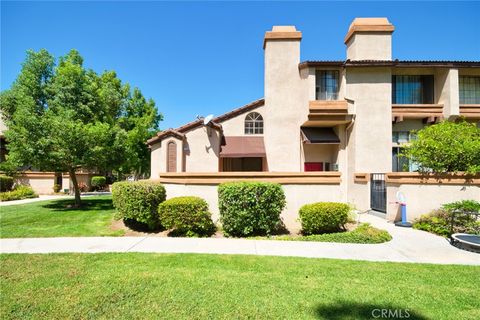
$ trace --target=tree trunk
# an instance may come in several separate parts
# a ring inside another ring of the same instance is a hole
[[[75,196],[75,202],[74,206],[78,208],[79,207],[81,206],[80,190],[79,189],[78,183],[74,169],[72,169],[69,171],[69,175],[73,185]]]

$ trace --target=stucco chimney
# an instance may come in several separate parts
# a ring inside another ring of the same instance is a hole
[[[350,27],[344,41],[347,46],[347,59],[354,60],[392,60],[392,34],[394,30],[394,26],[389,22],[387,18],[355,18]]]

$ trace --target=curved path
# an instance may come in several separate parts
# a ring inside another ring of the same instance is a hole
[[[4,239],[0,239],[0,253],[49,253],[72,252],[90,253],[109,252],[136,252],[236,254],[286,256],[345,259],[376,261],[451,264],[457,264],[480,265],[480,254],[464,251],[451,246],[446,239],[422,231],[405,228],[397,227],[381,218],[369,215],[361,215],[360,222],[369,222],[376,227],[384,229],[391,233],[393,240],[382,244],[350,244],[292,241],[256,240],[217,238],[167,238],[150,236],[144,237],[79,237]]]

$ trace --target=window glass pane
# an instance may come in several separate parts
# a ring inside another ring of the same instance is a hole
[[[322,70],[320,71],[316,71],[316,100],[338,100],[339,78],[339,71],[335,70]]]
[[[252,112],[247,115],[245,119],[245,123],[244,126],[245,130],[245,134],[263,134],[263,118],[260,114],[256,112]]]
[[[397,104],[432,104],[434,99],[434,80],[433,75],[392,75],[392,103]]]
[[[480,77],[476,76],[459,76],[459,84],[460,104],[480,104]]]

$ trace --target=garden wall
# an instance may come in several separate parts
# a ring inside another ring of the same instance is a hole
[[[54,194],[53,187],[56,181],[54,172],[25,172],[15,176],[16,183],[31,186],[37,194]],[[65,189],[73,190],[73,186],[71,182],[68,174],[62,174],[62,187],[61,192]],[[77,179],[79,183],[82,182],[90,186],[90,181],[93,174],[85,173],[77,173]]]
[[[321,173],[244,173],[240,174],[236,173],[223,173],[201,174],[180,173],[162,174],[160,181],[166,188],[167,195],[167,199],[180,196],[198,196],[206,200],[209,205],[211,211],[215,222],[219,219],[218,198],[217,188],[219,183],[231,181],[239,181],[248,179],[248,181],[260,181],[277,182],[282,184],[286,197],[287,205],[282,214],[282,219],[286,226],[290,231],[295,232],[300,230],[300,223],[297,221],[299,208],[305,204],[315,202],[325,201],[346,202],[346,197],[340,185],[340,173],[336,172],[325,172]]]
[[[480,201],[480,175],[474,176],[467,176],[463,174],[427,175],[423,175],[418,173],[386,173],[387,193],[387,220],[392,221],[396,221],[400,219],[400,213],[399,206],[396,202],[396,194],[399,190],[406,196],[408,221],[412,221],[420,216],[440,207],[444,204],[461,200],[471,199]]]

